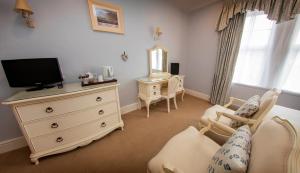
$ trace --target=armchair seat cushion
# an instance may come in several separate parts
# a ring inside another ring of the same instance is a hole
[[[169,140],[169,141],[162,149],[148,164],[148,172],[153,173],[163,173],[163,167],[166,167],[177,173],[197,173],[206,172],[210,161],[212,157],[220,147],[219,145],[209,138],[201,134],[197,129],[193,127],[189,127]]]
[[[207,109],[201,118],[200,123],[204,126],[208,125],[209,121],[208,120],[209,118],[215,120],[217,117],[217,112],[222,112],[230,114],[234,114],[236,112],[232,110],[219,105],[215,105]],[[232,120],[229,118],[223,116],[217,121],[219,122],[230,127],[232,123]]]

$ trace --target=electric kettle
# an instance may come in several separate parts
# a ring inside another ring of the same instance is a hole
[[[106,80],[112,80],[114,77],[113,67],[111,66],[103,66],[102,68],[103,72],[102,70],[103,79]]]

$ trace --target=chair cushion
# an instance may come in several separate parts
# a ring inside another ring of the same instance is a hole
[[[248,169],[248,173],[287,173],[287,168],[288,158],[293,147],[294,142],[292,137],[289,131],[284,125],[279,123],[274,120],[267,120],[261,124],[253,136],[252,140],[252,144],[251,155]]]
[[[275,104],[277,100],[277,97],[273,97],[279,95],[281,91],[276,89],[273,89],[268,91],[261,97],[260,102],[260,106],[258,111],[253,117],[253,119],[263,119],[268,113]]]
[[[247,118],[251,118],[259,109],[260,103],[260,97],[259,95],[255,95],[247,100],[234,114],[239,116]],[[240,122],[233,120],[231,126],[233,128],[237,128],[243,125],[245,125],[241,122]]]
[[[204,126],[208,125],[209,122],[208,121],[209,118],[213,120],[214,120],[218,117],[217,116],[216,112],[224,112],[230,114],[234,114],[234,111],[232,110],[219,105],[215,105],[207,109],[203,115],[200,120],[200,123]],[[229,118],[222,116],[221,117],[218,121],[225,125],[230,126],[231,126],[232,120]]]
[[[275,89],[272,89],[270,90],[265,93],[263,93],[265,94],[261,97],[260,102],[263,102],[269,99],[273,99],[271,98],[275,95],[279,95],[279,92],[281,92]]]
[[[228,140],[215,154],[212,158],[209,165],[208,170],[209,173],[246,173],[250,155],[251,143],[251,132],[248,124],[237,129],[236,131]]]
[[[171,172],[178,173],[197,173],[206,172],[210,161],[212,157],[220,147],[219,145],[209,138],[201,134],[197,129],[193,127],[189,127],[169,140],[162,149],[148,164],[148,172],[153,173],[163,173],[163,166],[167,167]]]

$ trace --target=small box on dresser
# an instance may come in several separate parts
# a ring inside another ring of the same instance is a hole
[[[61,89],[55,88],[38,91],[30,92],[23,91],[16,94],[3,102],[3,104],[11,106],[19,125],[31,151],[30,160],[36,164],[39,163],[38,159],[45,156],[69,151],[78,147],[86,145],[102,137],[118,128],[123,129],[124,124],[121,117],[118,89],[119,84],[115,83],[83,87],[78,83],[67,84]]]

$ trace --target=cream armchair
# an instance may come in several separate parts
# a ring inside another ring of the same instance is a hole
[[[244,124],[248,124],[252,132],[256,132],[255,131],[264,118],[276,103],[279,95],[282,91],[275,89],[271,89],[264,94],[260,99],[259,110],[250,118],[246,118],[234,115],[235,111],[229,108],[234,105],[239,106],[243,105],[246,101],[238,98],[230,97],[229,103],[223,106],[217,105],[213,106],[207,110],[201,118],[200,123],[199,123],[201,128],[206,127],[211,119],[212,124],[212,128],[209,130],[214,134],[220,137],[220,135],[223,139],[227,139],[231,135],[234,130],[231,126],[233,120],[240,122]]]
[[[300,152],[300,134],[299,127],[277,117],[276,117],[271,120],[265,121],[263,123],[252,136],[250,159],[246,173],[300,173]],[[204,173],[208,172],[208,167],[211,160],[214,155],[221,147],[221,146],[203,134],[209,130],[213,125],[209,123],[207,127],[203,128],[200,132],[194,127],[190,127],[175,136],[169,140],[158,154],[149,161],[147,172],[150,173]],[[297,121],[300,121],[299,117]]]

